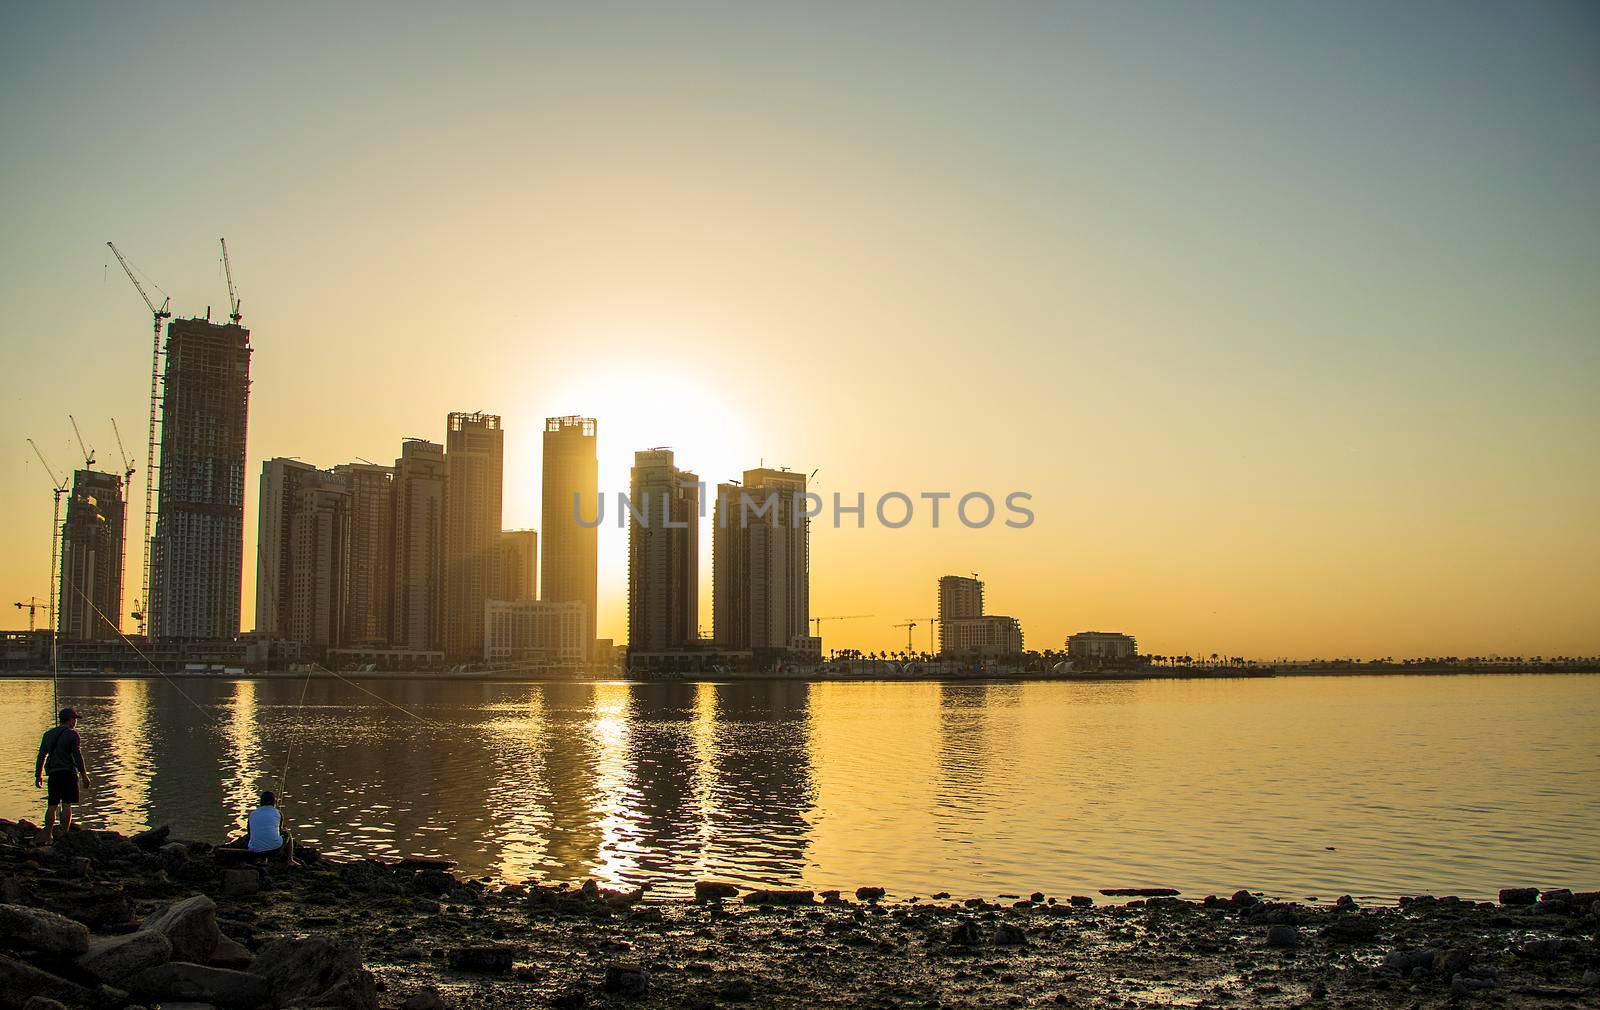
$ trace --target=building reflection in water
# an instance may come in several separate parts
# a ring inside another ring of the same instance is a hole
[[[102,827],[124,832],[141,830],[149,823],[150,787],[155,771],[149,736],[150,682],[142,678],[114,681],[100,742],[104,750],[103,768],[96,768],[96,784],[92,789],[105,799],[97,805]]]

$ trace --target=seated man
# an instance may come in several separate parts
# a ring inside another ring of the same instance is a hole
[[[260,795],[260,805],[247,816],[247,849],[255,856],[278,856],[287,862],[293,858],[293,839],[289,832],[282,829],[281,813],[277,807],[275,793],[264,790]]]

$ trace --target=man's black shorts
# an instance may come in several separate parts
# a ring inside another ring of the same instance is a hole
[[[78,803],[80,798],[78,773],[70,771],[53,771],[48,773],[47,784],[47,803]]]

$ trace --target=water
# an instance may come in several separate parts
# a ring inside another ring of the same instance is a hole
[[[443,854],[495,878],[650,883],[654,895],[682,894],[701,876],[769,886],[887,886],[893,894],[1083,893],[1104,886],[1171,885],[1193,896],[1247,886],[1294,898],[1434,892],[1486,897],[1505,885],[1600,887],[1600,677],[1479,675],[1012,684],[863,683],[529,684],[424,681],[62,680],[63,701],[77,705],[95,787],[79,813],[85,823],[126,831],[169,822],[178,836],[218,840],[239,829],[257,787],[286,788],[285,818],[299,836],[337,855]],[[27,774],[52,705],[48,681],[0,681],[0,811],[5,818],[42,817],[42,797]]]

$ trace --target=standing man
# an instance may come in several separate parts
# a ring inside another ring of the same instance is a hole
[[[48,774],[47,810],[44,827],[46,845],[51,844],[58,835],[54,828],[58,805],[60,809],[60,834],[64,834],[71,826],[74,804],[80,801],[79,785],[86,787],[90,784],[80,746],[80,739],[76,729],[78,714],[72,707],[59,711],[59,725],[43,734],[38,752],[35,771],[36,787],[44,786]]]

